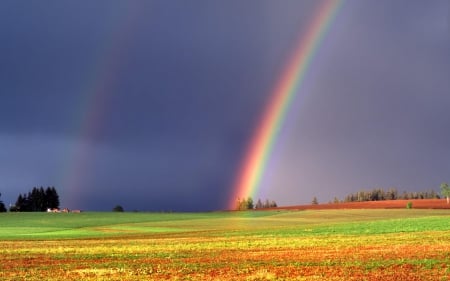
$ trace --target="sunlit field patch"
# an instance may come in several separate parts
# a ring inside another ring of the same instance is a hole
[[[445,210],[327,210],[323,211],[284,211],[183,214],[128,213],[122,214],[105,213],[61,214],[1,214],[2,227],[0,231],[0,280],[450,280],[450,212]]]

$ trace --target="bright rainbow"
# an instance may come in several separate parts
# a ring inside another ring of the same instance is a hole
[[[268,161],[290,106],[303,82],[307,71],[313,59],[337,12],[342,4],[342,0],[325,0],[319,7],[306,33],[301,39],[294,53],[292,58],[287,65],[270,99],[259,124],[250,142],[250,144],[242,163],[234,186],[232,195],[228,204],[228,209],[234,209],[236,206],[236,200],[255,195],[259,189],[262,178],[266,170]]]

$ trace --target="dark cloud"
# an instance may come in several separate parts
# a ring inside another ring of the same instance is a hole
[[[0,157],[1,191],[8,201],[35,185],[54,185],[60,189],[64,204],[77,208],[108,210],[117,204],[123,204],[127,209],[158,210],[211,210],[225,206],[248,141],[295,45],[306,31],[318,5],[318,1],[232,1],[222,2],[196,1],[188,3],[181,1],[97,1],[90,3],[72,3],[65,1],[51,1],[44,4],[1,1],[0,7]],[[284,125],[261,194],[285,204],[309,202],[314,195],[324,200],[366,187],[395,185],[408,190],[434,187],[447,178],[450,135],[448,131],[449,80],[450,67],[449,48],[448,1],[346,1],[320,47]]]
[[[419,2],[409,2],[408,6],[394,2],[348,2],[337,21],[340,25],[335,27],[322,48],[322,53],[328,57],[319,57],[321,68],[314,69],[306,88],[310,92],[299,101],[301,109],[297,115],[297,122],[291,122],[285,134],[287,139],[279,144],[277,159],[279,167],[267,181],[268,194],[282,198],[291,203],[300,200],[308,201],[315,195],[328,201],[333,194],[365,188],[395,186],[402,190],[418,190],[437,187],[445,178],[449,165],[444,159],[450,154],[448,143],[450,135],[445,132],[450,120],[446,108],[450,103],[448,75],[450,71],[448,52],[449,42],[449,27],[445,25],[446,14],[442,11],[448,8],[448,3],[441,2],[425,7]],[[301,198],[293,198],[289,195],[297,192],[301,194]]]

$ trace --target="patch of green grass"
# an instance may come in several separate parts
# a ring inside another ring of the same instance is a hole
[[[260,211],[238,212],[184,213],[105,213],[87,212],[78,214],[68,213],[8,213],[0,214],[0,239],[49,239],[102,237],[117,236],[169,234],[180,233],[188,233],[206,232],[210,235],[240,236],[244,235],[277,236],[353,235],[386,234],[390,233],[430,231],[450,231],[450,225],[448,221],[450,214],[448,210],[404,210],[332,210],[310,211]]]
[[[127,234],[168,232],[179,231],[180,228],[152,226],[152,223],[191,220],[193,217],[197,219],[203,217],[192,214],[176,213],[103,213],[88,212],[80,214],[64,213],[6,213],[0,215],[0,238],[7,239],[11,239],[15,238],[22,239],[32,238],[47,239],[70,238],[80,238],[108,236],[114,236]]]
[[[450,230],[450,224],[448,224],[448,218],[437,216],[431,217],[414,218],[394,219],[390,219],[367,222],[358,222],[339,224],[328,226],[321,226],[314,229],[311,233],[316,234],[337,234],[335,233],[353,235],[376,234],[396,233],[405,232],[419,232],[431,230],[436,231],[445,231]]]

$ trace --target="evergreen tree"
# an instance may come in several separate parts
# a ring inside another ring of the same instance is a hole
[[[23,206],[24,201],[22,196],[20,193],[15,203],[15,209],[16,211],[20,211],[22,206]]]
[[[254,205],[253,200],[250,196],[249,198],[248,196],[246,209],[250,210],[254,209]]]
[[[29,197],[25,194],[19,194],[15,204],[16,208],[17,211],[22,212],[27,212],[31,211],[31,207]]]
[[[38,203],[38,198],[37,191],[36,187],[32,187],[34,188],[29,192],[27,197],[29,201],[30,207],[30,211],[32,211],[32,212],[36,211]]]
[[[55,187],[47,187],[47,189],[45,191],[46,204],[46,208],[54,209],[59,208],[60,203],[59,200],[59,195],[58,195],[56,190]]]
[[[28,199],[30,200],[31,210],[32,211],[34,212],[45,211],[46,209],[44,205],[44,192],[42,186],[41,188],[33,187],[32,191],[29,194]]]
[[[46,205],[45,193],[43,188],[42,186],[38,189],[37,187],[35,193],[36,193],[35,197],[36,197],[34,201],[35,201],[35,207],[34,211],[43,212],[41,211],[46,211],[47,208]]]
[[[6,212],[7,210],[3,202],[3,201],[0,200],[0,212]],[[0,196],[1,198],[1,194],[0,192]]]
[[[263,208],[263,204],[261,200],[262,199],[258,199],[258,200],[255,206],[256,209],[262,209]]]
[[[49,208],[52,209],[59,208],[59,197],[55,188],[53,187],[47,187],[44,191],[43,187],[38,188],[34,187],[28,194],[19,194],[15,206],[14,210],[22,212],[41,212],[45,211]]]

